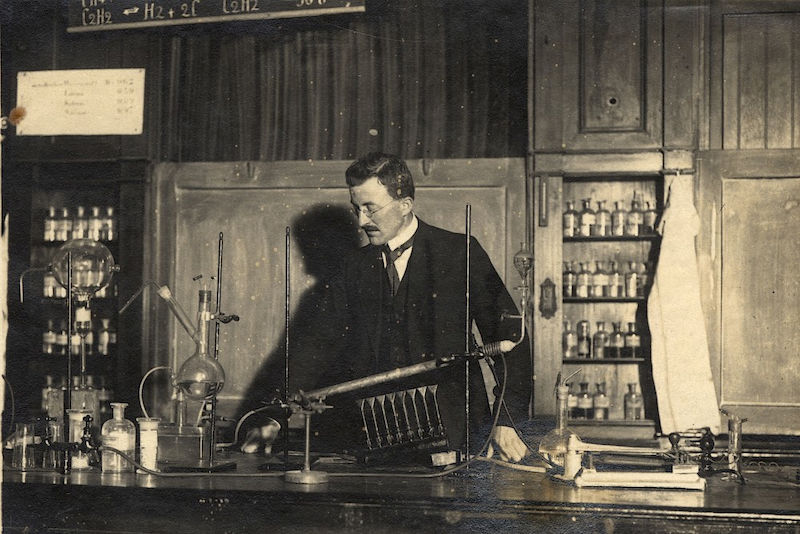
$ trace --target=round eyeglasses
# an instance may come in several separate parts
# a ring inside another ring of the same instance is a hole
[[[371,219],[377,214],[393,203],[399,199],[392,199],[391,201],[384,205],[376,209],[371,209],[364,207],[358,207],[354,205],[352,206],[352,210],[354,214],[357,218],[363,215],[370,219]]]

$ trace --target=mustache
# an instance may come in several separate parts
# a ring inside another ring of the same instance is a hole
[[[371,225],[365,225],[361,227],[364,231],[379,231],[379,228],[375,226]]]

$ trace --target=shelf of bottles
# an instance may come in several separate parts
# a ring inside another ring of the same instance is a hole
[[[660,175],[610,176],[565,177],[563,184],[564,210],[562,214],[562,301],[563,305],[562,360],[567,376],[580,367],[580,372],[569,386],[572,419],[595,423],[645,420],[641,389],[641,365],[649,359],[649,345],[645,310],[660,237],[657,230],[663,196]]]

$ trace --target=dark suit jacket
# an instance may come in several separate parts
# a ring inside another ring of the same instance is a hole
[[[294,340],[290,370],[290,388],[307,390],[377,373],[378,349],[381,333],[381,314],[386,276],[379,246],[368,245],[343,258],[340,272],[328,284],[318,309],[313,333]],[[420,222],[414,237],[413,249],[401,284],[407,284],[407,322],[410,364],[434,358],[465,351],[466,296],[465,236]],[[480,244],[472,237],[470,248],[470,300],[471,316],[479,330],[483,343],[506,339],[516,340],[519,336],[519,320],[500,320],[503,312],[518,313],[515,304]],[[440,405],[451,447],[459,449],[465,437],[464,410],[464,366],[453,366],[438,374]],[[524,342],[506,356],[508,376],[505,400],[516,422],[526,418],[530,393],[531,371],[528,343]],[[483,439],[490,422],[490,410],[479,366],[471,364],[470,396],[471,428],[477,431],[474,439]],[[502,366],[498,364],[498,376],[502,379]],[[469,448],[475,452],[479,443]]]

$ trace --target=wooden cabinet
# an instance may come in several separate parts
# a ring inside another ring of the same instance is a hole
[[[701,153],[699,158],[697,204],[701,217],[701,228],[697,244],[703,304],[705,310],[713,373],[720,407],[748,420],[743,427],[745,433],[797,434],[800,417],[800,364],[796,354],[800,339],[798,308],[800,300],[797,266],[800,261],[800,235],[796,230],[800,220],[800,152],[796,150],[764,150],[743,152],[717,151]]]

